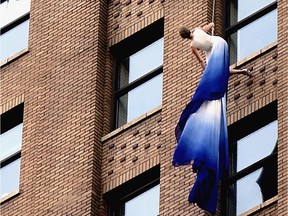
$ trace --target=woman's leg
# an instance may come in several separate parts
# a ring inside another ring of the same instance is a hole
[[[230,68],[229,71],[231,75],[237,74],[241,74],[246,75],[250,77],[252,76],[252,72],[250,70],[246,69],[236,69]]]

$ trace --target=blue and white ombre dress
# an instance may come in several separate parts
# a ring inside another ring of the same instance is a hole
[[[197,47],[201,50],[205,51],[207,64],[200,82],[191,100],[182,113],[175,130],[177,145],[174,154],[172,163],[174,166],[187,165],[193,162],[192,166],[193,172],[197,172],[197,178],[188,198],[190,203],[195,203],[202,209],[211,213],[215,213],[216,211],[218,192],[218,183],[221,178],[228,173],[228,143],[226,117],[226,95],[228,87],[229,69],[229,60],[227,43],[223,38],[216,36],[211,36],[199,28],[195,28],[191,45]]]

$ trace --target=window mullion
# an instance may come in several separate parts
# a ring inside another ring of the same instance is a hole
[[[133,89],[148,81],[149,80],[162,73],[162,67],[163,67],[162,65],[158,67],[157,68],[141,77],[125,86],[120,89],[115,91],[115,98],[118,98],[126,94]]]
[[[235,182],[245,176],[246,176],[251,173],[271,162],[276,156],[277,158],[277,152],[275,152],[256,162],[252,165],[238,172],[231,176],[227,179],[226,179],[222,182],[226,185],[229,185],[234,182]]]
[[[0,162],[1,164],[0,163],[0,168],[2,168],[14,161],[20,158],[21,156],[21,150],[18,151],[10,155],[4,159]]]

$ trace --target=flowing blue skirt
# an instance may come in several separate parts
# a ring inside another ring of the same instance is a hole
[[[227,43],[220,37],[213,37],[213,46],[211,51],[207,56],[208,62],[200,82],[196,90],[194,95],[182,113],[175,130],[177,145],[174,154],[172,163],[174,166],[187,165],[193,161],[192,167],[193,171],[197,173],[197,178],[188,198],[190,203],[195,203],[201,208],[215,214],[217,204],[218,192],[218,181],[227,174],[228,168],[228,143],[226,117],[226,101],[225,96],[227,92],[229,73],[229,61]]]

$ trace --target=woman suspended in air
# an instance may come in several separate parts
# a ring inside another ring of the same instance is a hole
[[[226,104],[225,95],[227,94],[229,74],[241,74],[251,76],[251,72],[246,69],[229,69],[229,64],[228,47],[226,41],[222,38],[218,36],[212,36],[206,33],[212,28],[214,28],[214,22],[210,24],[190,30],[186,26],[181,26],[178,30],[180,36],[185,39],[191,40],[190,46],[193,53],[196,57],[204,71],[198,86],[191,100],[185,108],[181,115],[175,130],[177,145],[174,154],[172,163],[174,166],[187,165],[193,161],[192,167],[193,172],[197,173],[197,178],[191,191],[188,199],[190,203],[195,203],[201,208],[211,213],[215,213],[217,204],[218,190],[218,182],[228,173],[228,145],[226,115]],[[199,53],[199,50],[205,51],[205,61]]]

